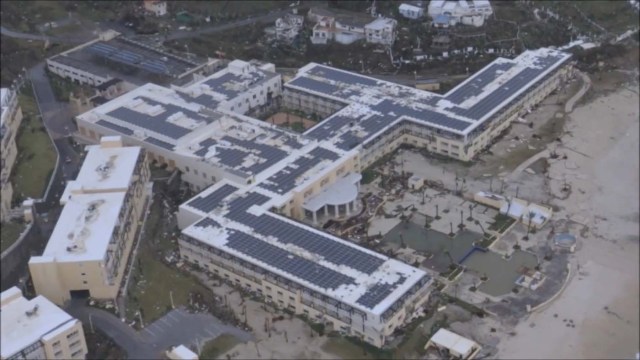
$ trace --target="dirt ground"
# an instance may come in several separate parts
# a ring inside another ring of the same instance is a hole
[[[200,274],[199,276],[208,287],[212,289],[213,293],[222,298],[226,297],[228,303],[239,319],[244,320],[245,316],[243,312],[245,308],[247,323],[251,328],[256,341],[238,344],[226,353],[220,355],[218,359],[226,359],[227,355],[232,359],[256,359],[260,358],[271,359],[334,359],[338,357],[324,351],[323,346],[329,337],[320,336],[312,330],[310,326],[300,319],[289,315],[272,307],[250,299],[243,300],[239,292],[224,283],[218,286],[218,282],[209,279],[204,275]],[[265,329],[265,322],[267,318],[272,319],[281,315],[285,316],[283,320],[272,322],[270,331]]]
[[[638,169],[638,85],[634,84],[576,109],[570,116],[567,125],[568,135],[563,138],[564,147],[574,150],[566,161],[551,164],[549,170],[551,195],[562,198],[553,200],[561,209],[555,217],[569,219],[587,226],[588,230],[580,239],[581,248],[571,260],[575,274],[561,297],[545,310],[535,314],[515,329],[518,335],[500,345],[500,356],[506,358],[529,358],[534,354],[539,358],[570,358],[583,357],[606,358],[632,358],[639,348],[638,335],[638,222]],[[560,190],[565,179],[572,186],[571,194],[565,199]],[[529,341],[534,335],[537,343],[546,343],[542,348]],[[577,326],[567,328],[564,319],[570,320]]]
[[[305,130],[310,128],[314,126],[317,122],[304,118],[297,115],[281,112],[280,112],[273,115],[264,121],[277,125],[300,123],[304,124],[303,125]]]

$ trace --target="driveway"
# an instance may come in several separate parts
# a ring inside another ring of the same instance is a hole
[[[291,11],[290,8],[278,11],[272,12],[259,16],[249,18],[225,24],[208,27],[206,27],[191,31],[178,30],[173,32],[165,38],[167,40],[175,40],[194,37],[201,35],[215,33],[249,25],[255,23],[273,22],[278,18],[283,16]]]
[[[165,350],[172,346],[182,344],[187,346],[199,344],[201,346],[208,341],[226,333],[234,336],[242,342],[253,340],[252,334],[237,328],[224,324],[217,318],[209,314],[192,314],[183,309],[175,309],[142,330],[137,331],[121,321],[114,315],[106,311],[71,302],[65,309],[69,314],[79,319],[86,325],[92,324],[96,328],[102,331],[127,352],[129,359],[146,359],[161,358]]]
[[[41,35],[28,33],[19,32],[8,29],[0,25],[0,33],[4,36],[25,40],[46,41],[48,40],[54,42],[61,43],[76,44],[80,44],[88,41],[86,36],[69,36],[61,37]]]

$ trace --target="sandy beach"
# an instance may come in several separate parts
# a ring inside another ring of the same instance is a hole
[[[516,327],[515,336],[501,339],[498,356],[504,359],[527,358],[601,358],[634,359],[640,350],[639,331],[639,232],[639,163],[638,150],[639,138],[638,89],[636,84],[634,88],[626,89],[599,98],[574,110],[566,126],[567,130],[561,149],[569,154],[569,160],[551,163],[549,171],[551,191],[557,195],[565,179],[572,187],[572,194],[566,199],[553,201],[561,210],[553,217],[559,219],[566,218],[585,225],[588,229],[579,240],[579,249],[571,258],[572,275],[563,293],[545,308],[534,313]]]

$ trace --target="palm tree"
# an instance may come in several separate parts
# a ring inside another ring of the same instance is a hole
[[[458,227],[461,229],[465,228],[464,227],[463,218],[463,210],[461,210],[460,213],[460,223]]]
[[[453,227],[452,222],[450,222],[450,231],[449,236],[452,237],[454,236]]]
[[[487,233],[486,232],[484,228],[481,224],[479,220],[475,220],[475,224],[479,226],[480,226],[481,229],[483,233],[483,235]]]
[[[524,240],[528,240],[531,228],[532,220],[534,216],[535,218],[535,212],[529,210],[528,217],[527,233],[526,236],[525,235]]]

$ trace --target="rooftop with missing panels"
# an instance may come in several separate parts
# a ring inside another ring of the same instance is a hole
[[[41,257],[32,257],[32,262],[43,261],[47,258],[54,258],[60,262],[68,261],[103,260],[109,244],[128,190],[142,151],[141,147],[122,147],[121,137],[116,136],[102,138],[100,145],[88,146],[86,158],[76,180],[68,182],[60,201],[64,207],[54,230]]]
[[[114,192],[112,193],[80,194],[74,194],[67,200],[56,226],[41,257],[32,257],[30,262],[37,262],[39,258],[43,261],[51,261],[46,258],[55,258],[56,262],[98,261],[103,260],[113,233],[121,209],[124,204],[125,192]]]
[[[533,51],[527,51],[514,59],[499,58],[444,95],[432,93],[313,63],[301,68],[296,77],[284,86],[288,88],[298,89],[336,100],[349,105],[305,133],[312,138],[323,139],[333,138],[337,147],[349,149],[375,138],[377,134],[398,121],[407,120],[461,136],[466,136],[485,122],[494,114],[570,58],[570,54],[548,49],[540,49]]]
[[[16,286],[2,292],[1,323],[1,355],[3,359],[9,358],[18,352],[46,336],[62,332],[69,326],[74,326],[74,319],[42,295],[30,300],[23,297],[21,292]]]
[[[429,278],[424,271],[366,249],[316,229],[301,225],[285,217],[269,212],[273,199],[259,187],[243,191],[228,183],[222,183],[214,186],[183,205],[198,210],[202,214],[207,214],[203,219],[184,229],[183,233],[208,245],[225,251],[249,263],[262,267],[279,276],[289,279],[303,286],[369,313],[380,315],[387,310],[412,287],[427,282]]]

